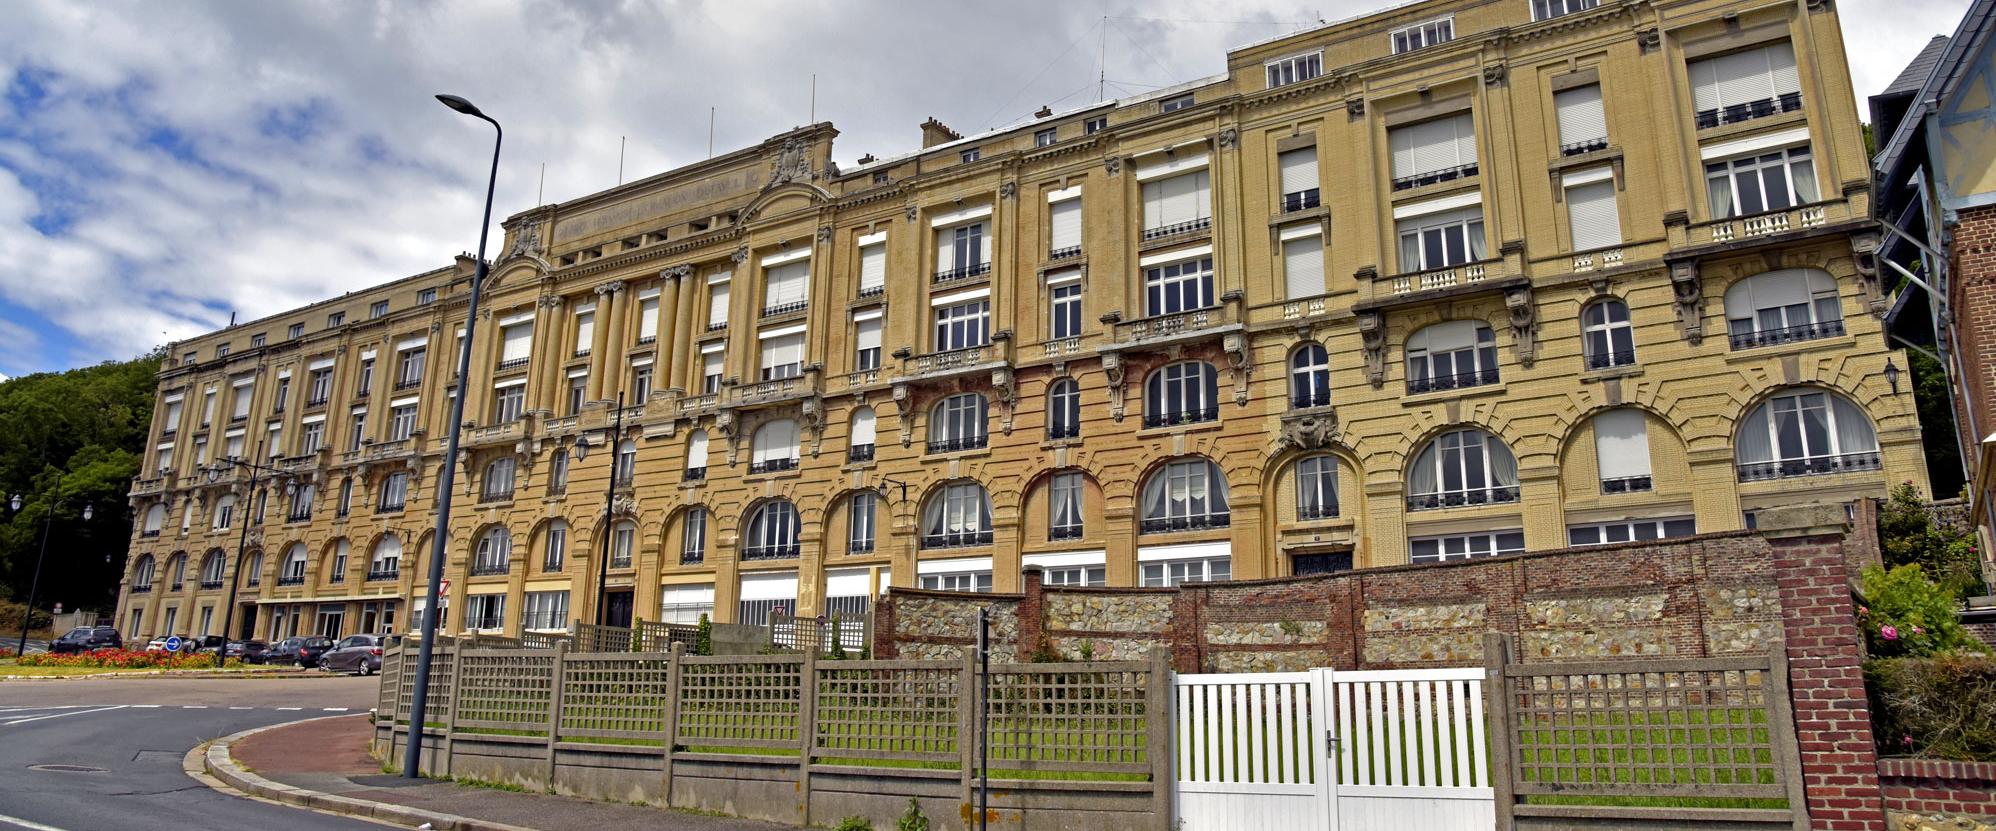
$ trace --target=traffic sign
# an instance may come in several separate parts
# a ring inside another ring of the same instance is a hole
[[[182,640],[177,636],[170,636],[164,643],[164,649],[168,652],[179,652],[182,646]]]
[[[448,594],[450,587],[450,582],[447,578],[440,581],[439,586],[439,594],[440,596]]]

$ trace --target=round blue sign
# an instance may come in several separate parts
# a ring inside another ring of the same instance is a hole
[[[163,646],[166,651],[171,652],[177,652],[181,650],[182,642],[178,636],[172,636],[167,639]]]

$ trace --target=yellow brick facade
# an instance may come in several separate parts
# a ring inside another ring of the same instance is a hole
[[[470,595],[506,594],[501,630],[518,633],[528,592],[568,591],[565,618],[593,619],[613,443],[635,445],[635,480],[614,490],[617,522],[634,524],[632,561],[606,575],[619,614],[647,619],[711,586],[715,619],[735,620],[746,577],[758,598],[798,578],[785,607],[812,614],[843,608],[826,600],[915,584],[941,560],[988,568],[995,590],[1015,590],[1025,563],[1098,563],[1109,585],[1140,585],[1145,564],[1219,551],[1235,579],[1292,574],[1303,554],[1348,554],[1356,568],[1407,562],[1412,538],[1517,529],[1533,550],[1567,545],[1569,525],[1690,516],[1699,532],[1738,529],[1758,507],[1881,494],[1889,481],[1925,481],[1910,383],[1890,383],[1875,272],[1867,168],[1835,11],[1831,3],[1615,2],[1536,22],[1528,0],[1437,0],[1236,49],[1223,76],[963,139],[931,126],[925,150],[844,170],[833,164],[828,123],[601,193],[512,215],[474,328],[464,444],[447,563],[452,631]],[[216,500],[245,490],[247,473],[204,476],[193,438],[205,434],[211,462],[233,427],[245,429],[247,456],[277,423],[276,482],[248,538],[261,569],[240,591],[258,636],[314,631],[323,608],[355,632],[367,603],[395,602],[398,629],[421,591],[470,261],[181,343],[161,376],[161,392],[184,396],[170,437],[161,403],[154,449],[131,496],[141,516],[163,504],[162,529],[135,537],[118,625],[133,635],[195,630],[227,591],[201,588],[200,561],[211,550],[232,558],[242,527],[212,528]],[[1857,405],[1876,434],[1877,462],[1852,470],[1741,481],[1739,422],[1770,396],[1799,387],[1827,390]],[[1703,162],[1714,147],[1758,147],[1784,134],[1810,148],[1819,199],[1787,210],[1726,219],[1710,210]],[[1739,279],[1799,267],[1833,277],[1842,326],[1775,345],[1730,344],[1724,296]],[[1410,463],[1434,436],[1468,425],[1498,436],[1516,459],[1516,500],[1410,511]],[[1696,61],[1782,41],[1792,45],[1802,106],[1700,127],[1690,68]],[[1424,325],[1480,320],[1494,335],[1496,377],[1466,388],[1411,392],[1406,343]],[[1172,459],[1213,460],[1227,487],[1225,522],[1146,532],[1145,484]],[[1396,187],[1395,129],[1464,112],[1474,127],[1476,171],[1444,181]],[[1480,207],[1484,256],[1438,269],[1402,263],[1395,218],[1440,204]],[[1651,489],[1604,495],[1592,418],[1617,407],[1645,414]],[[1175,361],[1205,361],[1217,374],[1215,418],[1146,427],[1148,381]],[[1612,181],[1620,244],[1576,252],[1562,184],[1578,174]],[[1204,167],[1209,225],[1147,235],[1145,184]],[[1206,309],[1161,315],[1147,295],[1146,269],[1208,247],[1213,264]],[[955,482],[975,482],[989,494],[989,533],[924,547],[925,506]],[[1588,370],[1581,310],[1604,297],[1628,305],[1636,360]],[[988,446],[930,452],[939,401],[961,391],[986,396]],[[1602,92],[1606,147],[1563,152],[1555,93],[1596,83]],[[798,512],[796,556],[748,559],[750,513],[771,500],[788,500]],[[1325,453],[1338,460],[1335,516],[1299,517],[1296,461]],[[934,307],[989,299],[988,345],[938,349]],[[1324,292],[1289,297],[1283,242],[1312,228],[1322,241]],[[1292,407],[1290,359],[1305,341],[1328,351],[1330,404]],[[950,222],[981,221],[990,268],[939,280]],[[784,418],[797,424],[797,468],[753,473],[757,429]],[[1063,470],[1084,473],[1079,535],[1052,538],[1049,479]],[[1280,153],[1315,150],[1320,205],[1285,204]],[[1055,338],[1048,276],[1081,271],[1080,332]],[[804,366],[795,378],[761,381],[763,345],[801,326]],[[1080,191],[1081,249],[1050,260],[1052,200]],[[1047,390],[1059,378],[1079,384],[1079,436],[1050,438]],[[493,527],[508,529],[512,556],[498,574],[473,575],[476,541]],[[1393,55],[1394,31],[1448,18],[1453,40]],[[852,551],[850,499],[877,493],[874,548]],[[809,263],[802,306],[768,295],[767,270]],[[1319,76],[1270,88],[1268,62],[1319,54]],[[879,368],[859,367],[856,319],[880,313]],[[854,461],[848,431],[863,406],[877,418],[873,457]],[[370,581],[370,554],[385,535],[401,543],[401,568]],[[406,508],[378,512],[384,476],[413,473]],[[862,291],[866,245],[884,245],[885,291]],[[400,355],[420,341],[428,357],[420,378],[397,389]],[[705,510],[704,557],[684,562],[689,510]],[[516,464],[511,496],[483,494],[492,461]],[[525,359],[505,361],[503,324],[532,327]],[[317,501],[294,522],[285,484],[314,486]],[[233,382],[251,378],[249,416],[231,426]],[[327,402],[309,404],[311,369],[332,362]],[[565,561],[544,567],[553,522],[567,523]],[[497,395],[524,383],[519,419],[499,420]],[[286,553],[302,542],[308,555],[303,580],[282,580]],[[412,399],[415,434],[398,440],[391,411]],[[704,479],[687,473],[695,433],[709,441]],[[311,416],[324,416],[324,451],[301,446]],[[724,355],[719,389],[706,390],[706,353]],[[709,324],[720,275],[728,289],[725,323]],[[209,427],[199,424],[207,388],[221,400]],[[172,557],[188,557],[183,587],[171,589]],[[362,444],[351,430],[354,407],[367,408]],[[566,487],[554,484],[557,452],[568,456]],[[612,436],[619,394],[627,399],[622,434]]]

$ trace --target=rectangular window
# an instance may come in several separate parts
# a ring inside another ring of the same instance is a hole
[[[808,283],[810,272],[810,259],[802,259],[767,268],[765,272],[766,283],[763,316],[769,316],[797,311],[806,307],[808,296]]]
[[[1478,206],[1438,212],[1401,220],[1398,224],[1400,248],[1400,267],[1404,273],[1452,267],[1486,259],[1482,207]]]
[[[1317,152],[1317,148],[1313,146],[1283,152],[1278,156],[1279,181],[1282,194],[1281,208],[1285,213],[1315,208],[1321,205]]]
[[[373,371],[375,362],[373,358],[364,358],[361,363],[359,375],[356,387],[356,395],[365,396],[371,392]]]
[[[370,308],[370,319],[378,318],[386,316],[389,311],[389,302],[385,300],[373,302]]]
[[[412,348],[404,349],[398,353],[398,365],[395,389],[400,390],[418,387],[422,382],[426,357],[426,347],[418,345]]]
[[[582,356],[590,354],[593,350],[593,343],[595,323],[595,304],[577,307],[575,319],[575,341],[572,352],[573,356]]]
[[[1078,566],[1072,567],[1043,568],[1043,585],[1055,586],[1106,587],[1106,568],[1101,566],[1091,567]]]
[[[979,221],[936,230],[937,266],[934,280],[938,282],[973,277],[988,273],[990,265],[990,248],[986,233],[986,223]]]
[[[1192,172],[1145,182],[1142,186],[1144,218],[1143,235],[1146,240],[1211,227],[1210,171],[1204,168]]]
[[[1395,191],[1473,176],[1478,173],[1478,155],[1472,113],[1463,113],[1395,127],[1389,131]]]
[[[1192,107],[1195,103],[1194,95],[1188,93],[1164,99],[1160,103],[1160,112],[1168,113]]]
[[[1447,42],[1454,38],[1452,18],[1443,18],[1391,31],[1392,51],[1396,54],[1407,52]]]
[[[640,299],[638,343],[647,344],[655,342],[658,334],[659,314],[659,296],[655,291],[651,296]]]
[[[1053,145],[1056,141],[1056,132],[1055,128],[1045,128],[1035,132],[1034,137],[1035,147],[1047,147]]]
[[[1689,516],[1649,519],[1622,520],[1613,522],[1580,524],[1568,526],[1569,546],[1603,545],[1626,542],[1665,539],[1692,536],[1696,533],[1694,518]]]
[[[862,371],[879,369],[881,365],[882,347],[882,313],[876,309],[855,315],[855,370]]]
[[[849,528],[848,543],[848,553],[857,554],[874,552],[876,543],[876,519],[878,499],[877,495],[871,492],[859,492],[852,497],[849,504],[848,519]]]
[[[486,466],[482,480],[482,497],[486,499],[503,499],[511,496],[514,489],[515,460],[511,457],[500,457]]]
[[[1320,228],[1313,225],[1298,229],[1284,229],[1281,234],[1285,289],[1287,299],[1297,299],[1322,295],[1325,291],[1323,241]]]
[[[569,473],[569,459],[567,451],[562,449],[557,449],[552,456],[549,478],[549,490],[551,494],[560,494],[565,492]]]
[[[883,293],[887,266],[887,255],[886,246],[883,233],[878,241],[862,243],[860,247],[860,257],[859,296],[866,297]]]
[[[260,348],[265,346],[267,342],[267,337],[265,333],[258,333],[251,336],[249,345],[253,348]]]
[[[390,441],[402,441],[408,439],[412,436],[416,424],[417,408],[414,403],[403,405],[396,405],[391,408]]]
[[[797,377],[801,375],[804,358],[804,333],[800,331],[777,335],[767,332],[760,338],[761,356],[761,379],[765,381]]]
[[[1410,540],[1410,560],[1416,563],[1436,562],[1483,557],[1522,552],[1524,548],[1524,533],[1520,530],[1416,538]]]
[[[329,329],[338,327],[342,325],[344,320],[344,312],[334,312],[328,315],[326,326]]]
[[[1593,419],[1599,472],[1603,494],[1650,491],[1652,486],[1651,457],[1647,440],[1645,414],[1639,410],[1623,408],[1604,412]]]
[[[1082,248],[1082,201],[1078,198],[1069,198],[1051,203],[1049,207],[1049,260],[1078,255]]]
[[[1101,116],[1088,119],[1084,122],[1084,134],[1091,134],[1105,130],[1108,125],[1108,120],[1106,116]]]
[[[585,370],[578,374],[573,374],[569,377],[566,400],[567,405],[566,414],[573,416],[579,414],[586,399],[587,375]]]
[[[1077,338],[1081,335],[1083,285],[1079,268],[1048,275],[1048,289],[1050,308],[1050,336],[1055,339]]]
[[[1295,467],[1295,479],[1298,519],[1311,520],[1339,517],[1338,484],[1338,464],[1333,456],[1314,456],[1300,460]]]
[[[1213,281],[1213,258],[1209,255],[1193,259],[1145,268],[1146,314],[1155,316],[1207,308],[1215,304]]]
[[[303,336],[303,323],[294,323],[289,326],[287,330],[287,339],[296,339]]]
[[[989,593],[993,590],[993,574],[987,570],[983,571],[930,574],[921,575],[921,587],[925,589],[945,591]]]
[[[1084,535],[1083,476],[1077,472],[1062,472],[1052,476],[1049,485],[1049,540],[1079,539]]]
[[[707,327],[707,331],[715,331],[726,327],[729,317],[730,283],[724,278],[718,282],[710,282]]]
[[[205,427],[212,423],[215,413],[218,393],[215,387],[211,386],[204,392],[203,407],[200,424]]]
[[[633,562],[636,528],[628,523],[621,523],[612,530],[611,543],[610,568],[630,568]]]
[[[971,148],[960,151],[960,162],[966,164],[978,161],[981,156],[979,148]]]
[[[1620,245],[1623,241],[1618,210],[1615,184],[1610,170],[1602,169],[1599,173],[1607,176],[1580,183],[1572,183],[1586,174],[1568,175],[1565,194],[1574,251],[1588,251]]]
[[[1692,87],[1697,126],[1703,129],[1799,110],[1801,106],[1800,85],[1793,46],[1788,40],[1690,62],[1687,68]]]
[[[522,629],[528,631],[564,631],[569,627],[568,612],[569,591],[552,591],[530,592],[523,594],[523,610]]]
[[[1231,579],[1230,558],[1214,558],[1150,562],[1142,563],[1142,586],[1149,588],[1176,587],[1188,581],[1225,581]]]
[[[1752,215],[1781,210],[1816,201],[1818,193],[1809,147],[1807,145],[1726,160],[1707,162],[1706,171],[1710,212],[1714,219]]]
[[[435,302],[437,294],[434,288],[425,289],[419,290],[417,297],[417,305],[428,305]]]
[[[1560,91],[1555,94],[1555,99],[1562,155],[1576,155],[1606,148],[1608,143],[1605,115],[1603,108],[1601,88],[1597,83]]]
[[[302,438],[301,454],[308,455],[318,453],[324,445],[325,427],[324,420],[320,419],[302,425]]]
[[[231,346],[226,343],[216,345],[215,350],[215,355],[217,359],[225,358],[231,352]]]
[[[977,299],[967,302],[937,307],[934,312],[935,328],[935,350],[939,352],[978,347],[988,344],[989,328],[989,299]]]
[[[691,625],[696,624],[703,618],[711,619],[714,608],[714,589],[712,584],[662,586],[660,622]]]
[[[505,594],[486,594],[484,595],[472,595],[467,598],[465,625],[468,630],[495,631],[503,628]]]
[[[1322,52],[1313,52],[1306,55],[1293,56],[1268,62],[1266,68],[1268,88],[1275,88],[1313,79],[1322,75]]]
[[[232,388],[232,402],[231,421],[240,421],[248,418],[253,397],[254,385],[249,381],[237,381]]]
[[[707,538],[707,514],[704,508],[695,507],[689,510],[685,516],[682,537],[682,550],[680,562],[684,564],[698,564],[704,562]]]
[[[354,483],[351,477],[342,479],[336,507],[337,516],[347,516],[351,513]],[[342,548],[342,557],[335,569],[336,575],[344,569],[343,555],[345,550]]]
[[[366,418],[367,412],[365,408],[354,408],[350,413],[350,427],[348,437],[349,451],[360,451],[366,440]]]
[[[397,472],[389,474],[383,478],[376,510],[382,512],[402,511],[406,503],[409,476],[408,472]]]
[[[533,324],[530,318],[526,320],[502,321],[500,329],[502,345],[498,369],[505,369],[526,366],[531,357]]]
[[[651,396],[653,384],[653,369],[648,358],[647,362],[633,367],[632,372],[634,401],[638,404],[648,401]]]
[[[703,348],[702,362],[703,370],[703,394],[713,395],[719,392],[722,386],[724,371],[724,353],[717,348],[711,350]],[[714,344],[715,348],[722,344]]]
[[[1533,20],[1545,20],[1598,7],[1601,0],[1532,0]]]
[[[325,405],[330,397],[332,378],[332,368],[321,368],[311,370],[308,380],[308,395],[307,406],[313,407]]]
[[[514,422],[523,416],[525,383],[515,383],[495,389],[494,424],[502,424]]]

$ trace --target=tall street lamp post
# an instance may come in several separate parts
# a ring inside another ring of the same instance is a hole
[[[234,558],[233,568],[229,570],[229,591],[220,641],[216,648],[216,668],[221,670],[225,666],[227,645],[231,638],[233,612],[236,605],[247,538],[253,515],[249,513],[253,508],[259,474],[279,474],[281,470],[232,456],[223,458],[204,469],[207,482],[214,483],[231,467],[249,469],[250,477],[244,492],[248,501],[244,506],[245,515],[241,519],[238,548]],[[286,497],[296,497],[297,486],[295,481],[286,484]],[[259,443],[258,450],[252,452],[260,452],[263,447]]]
[[[435,98],[456,112],[485,121],[495,128],[494,151],[475,261],[475,273],[470,292],[464,335],[458,362],[459,389],[451,404],[445,454],[438,489],[434,538],[421,631],[417,672],[412,696],[410,729],[405,748],[404,778],[420,779],[420,762],[433,653],[441,593],[450,514],[465,402],[470,392],[464,387],[468,380],[481,293],[488,269],[485,253],[503,133],[501,125],[463,97],[439,93]]]
[[[614,425],[611,435],[604,440],[605,452],[610,454],[611,473],[606,491],[603,531],[603,544],[598,566],[598,576],[595,596],[596,624],[600,626],[608,625],[607,608],[607,572],[612,549],[615,499],[616,490],[625,476],[634,474],[634,470],[626,471],[620,468],[621,460],[620,451],[624,410],[624,393],[619,391]],[[586,458],[590,446],[585,439],[577,439],[576,444],[578,462]]]
[[[21,634],[17,646],[16,655],[25,655],[27,639],[38,594],[39,579],[55,514],[61,506],[59,499],[53,499],[45,514],[44,524],[27,606],[25,610]],[[11,497],[10,508],[16,512],[21,510],[24,501],[18,493]],[[86,502],[80,516],[87,522],[93,517],[93,507]],[[59,495],[62,476],[58,473],[51,492]]]

